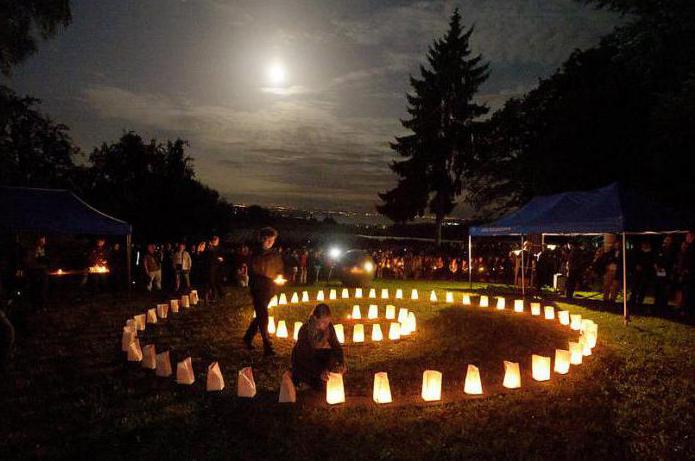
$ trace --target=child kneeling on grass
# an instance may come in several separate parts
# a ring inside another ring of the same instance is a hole
[[[331,315],[329,306],[325,304],[317,304],[307,321],[299,330],[297,342],[292,351],[292,377],[295,387],[304,382],[316,390],[324,390],[330,372],[344,374],[346,369],[342,347],[337,338],[334,327],[331,321]]]

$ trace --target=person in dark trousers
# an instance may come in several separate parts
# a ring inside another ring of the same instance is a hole
[[[291,358],[293,383],[297,386],[304,383],[317,390],[323,390],[330,372],[343,374],[346,370],[343,351],[336,335],[334,327],[331,321],[331,314],[328,304],[319,304],[314,309],[307,321],[299,330],[297,342],[293,349]]]
[[[252,342],[257,332],[260,332],[263,342],[265,356],[275,355],[268,334],[268,305],[275,292],[277,286],[275,282],[276,277],[283,274],[283,266],[282,257],[273,248],[278,234],[275,229],[268,227],[259,230],[258,241],[258,246],[250,257],[248,266],[250,291],[256,316],[250,323],[243,340],[248,349],[253,349]]]
[[[208,276],[208,284],[206,296],[210,302],[215,302],[222,299],[224,296],[224,292],[222,284],[222,271],[224,260],[220,249],[218,236],[213,236],[210,240],[206,253]]]
[[[677,249],[670,234],[664,237],[660,250],[656,258],[655,277],[655,299],[654,306],[658,309],[667,309],[671,292],[671,286],[673,282],[674,269],[677,253]]]
[[[583,257],[580,245],[576,242],[569,242],[569,253],[567,257],[567,269],[566,292],[566,298],[572,298],[584,272]]]
[[[0,372],[5,371],[9,365],[15,341],[15,331],[12,324],[6,316],[3,310],[0,310]]]
[[[41,309],[45,308],[48,298],[48,259],[46,255],[46,236],[40,236],[36,241],[35,245],[30,248],[25,254],[24,259],[24,268],[29,285],[31,300],[34,308]]]
[[[634,263],[632,277],[632,286],[630,302],[634,308],[641,309],[643,306],[646,294],[653,282],[655,270],[655,261],[650,242],[644,240],[640,245],[640,249],[633,255],[632,259]]]

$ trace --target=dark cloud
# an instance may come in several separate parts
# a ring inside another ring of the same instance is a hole
[[[148,136],[167,137],[180,136],[190,141],[199,177],[234,201],[313,207],[338,207],[356,210],[372,210],[378,193],[395,183],[387,164],[394,158],[387,144],[402,131],[398,119],[404,115],[408,75],[416,72],[432,39],[445,31],[453,7],[461,6],[465,22],[477,26],[472,45],[491,62],[492,75],[478,97],[493,108],[531,88],[539,78],[550,74],[575,48],[591,46],[615,24],[616,17],[585,8],[575,0],[363,1],[328,1],[124,0],[100,2],[74,0],[74,23],[63,36],[46,44],[39,55],[16,73],[14,85],[45,100],[45,107],[52,116],[71,125],[77,141],[87,148],[118,136],[123,129],[134,129]],[[265,76],[267,66],[276,59],[284,64],[289,78],[285,86],[272,87]]]

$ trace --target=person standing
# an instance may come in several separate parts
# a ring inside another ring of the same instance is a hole
[[[206,293],[208,300],[213,303],[224,297],[224,293],[222,285],[222,269],[224,261],[219,244],[220,240],[218,236],[214,236],[210,239],[206,254],[208,274],[208,286]]]
[[[666,235],[663,240],[660,250],[656,258],[655,285],[655,308],[660,309],[664,309],[668,307],[669,298],[671,293],[671,288],[677,252],[672,235]]]
[[[143,267],[147,280],[147,290],[152,291],[153,286],[159,291],[161,291],[162,274],[161,271],[161,263],[155,252],[155,245],[151,243],[147,245],[147,251],[143,259]]]
[[[26,252],[24,259],[24,267],[29,285],[31,298],[34,308],[43,309],[46,305],[48,297],[48,260],[46,254],[46,236],[40,236],[36,241],[35,245]]]
[[[632,278],[632,287],[630,301],[633,307],[641,309],[643,305],[646,294],[653,281],[654,275],[655,260],[652,251],[650,242],[644,241],[640,243],[640,248],[633,257],[634,263]]]
[[[283,264],[282,257],[273,248],[278,234],[276,230],[270,227],[260,229],[258,236],[258,245],[249,260],[249,285],[255,313],[255,317],[251,322],[243,338],[244,343],[249,350],[253,349],[252,340],[259,331],[263,341],[264,356],[272,356],[274,353],[268,332],[268,305],[275,292],[276,285],[275,278],[283,274]]]
[[[192,265],[192,260],[190,255],[186,249],[185,243],[179,243],[177,250],[172,257],[172,262],[175,272],[175,291],[179,292],[182,282],[186,292],[190,290],[190,273]]]

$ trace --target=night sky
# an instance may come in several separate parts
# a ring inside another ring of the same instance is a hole
[[[179,137],[189,139],[199,179],[213,187],[234,203],[371,211],[377,200],[376,194],[396,183],[387,165],[393,157],[387,143],[402,132],[398,118],[404,116],[409,74],[416,72],[432,39],[445,32],[453,7],[460,6],[465,25],[476,24],[472,46],[491,62],[491,76],[478,97],[493,109],[534,87],[539,78],[547,77],[577,48],[590,47],[620,20],[610,13],[596,11],[572,0],[537,0],[401,1],[363,1],[99,0],[72,0],[73,23],[55,38],[40,45],[40,52],[16,69],[9,85],[22,94],[26,93],[43,99],[43,108],[53,119],[68,125],[77,144],[87,152],[102,142],[116,140],[125,129],[161,139]]]

